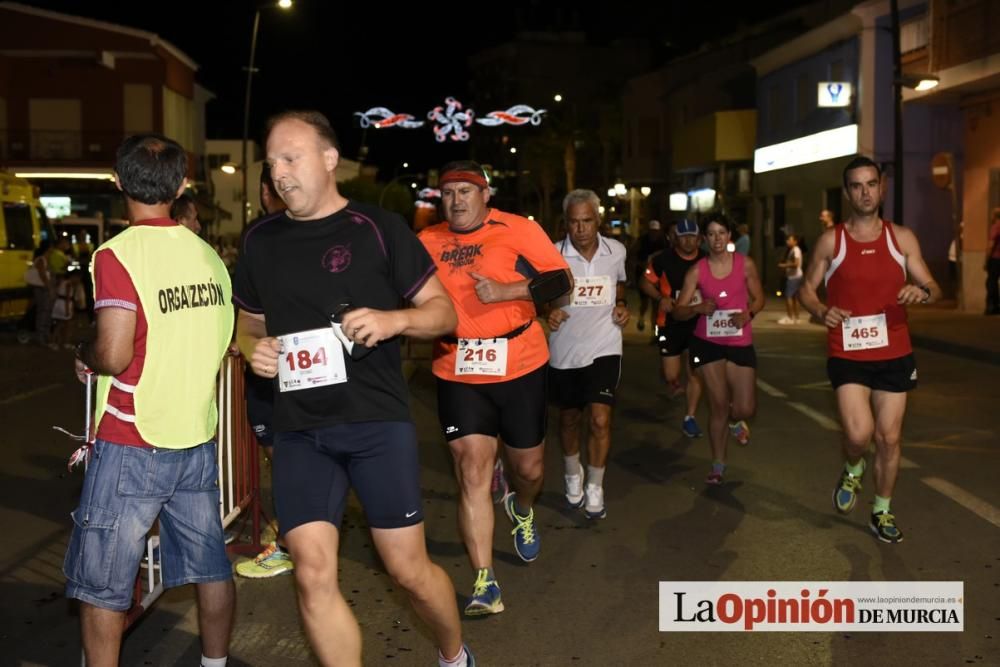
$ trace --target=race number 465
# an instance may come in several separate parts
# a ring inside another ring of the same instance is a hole
[[[854,351],[879,348],[888,346],[886,318],[884,312],[876,315],[852,317],[842,320],[843,347],[845,351]]]

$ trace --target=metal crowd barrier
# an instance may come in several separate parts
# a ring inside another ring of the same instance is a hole
[[[244,364],[242,357],[237,353],[227,354],[219,371],[217,397],[219,418],[216,436],[219,474],[219,510],[224,530],[242,533],[248,530],[249,542],[236,541],[226,546],[229,553],[253,555],[261,550],[261,519],[259,449],[246,415]],[[126,628],[132,625],[155,601],[163,592],[158,523],[147,539],[145,556],[135,583],[132,606],[126,614]],[[85,436],[74,436],[63,429],[57,429],[79,440],[85,439],[92,444],[96,427],[92,422],[91,382],[88,376],[86,407]]]

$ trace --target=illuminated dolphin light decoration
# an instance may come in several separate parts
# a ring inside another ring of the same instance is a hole
[[[505,110],[492,111],[478,119],[473,109],[464,109],[462,104],[455,97],[447,97],[444,105],[438,106],[428,112],[427,119],[435,123],[434,131],[436,141],[442,143],[450,139],[454,141],[467,141],[470,136],[467,130],[474,122],[484,126],[493,127],[506,124],[514,126],[530,125],[539,126],[546,109],[535,109],[529,105],[517,104]],[[384,107],[374,107],[364,112],[355,112],[361,127],[366,128],[370,126],[377,128],[399,127],[410,129],[422,127],[426,121],[418,120],[411,114],[395,113]]]
[[[363,113],[356,111],[354,115],[358,116],[361,127],[365,128],[372,126],[379,128],[398,126],[409,129],[423,126],[424,121],[416,121],[412,115],[408,114],[396,114],[384,107],[374,107]]]

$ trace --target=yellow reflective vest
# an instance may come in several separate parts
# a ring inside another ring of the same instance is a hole
[[[130,227],[101,246],[94,254],[110,249],[132,279],[148,325],[145,359],[138,385],[128,385],[110,376],[98,377],[96,423],[107,413],[115,418],[132,421],[145,441],[156,447],[182,450],[211,440],[217,427],[216,382],[221,361],[231,340],[234,316],[230,278],[224,264],[210,246],[183,226],[136,225]],[[107,404],[108,395],[112,386],[134,395],[135,415],[127,415]]]

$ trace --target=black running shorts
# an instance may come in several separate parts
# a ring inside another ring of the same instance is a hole
[[[423,520],[417,437],[412,422],[358,422],[306,430],[275,433],[272,479],[274,501],[282,533],[286,534],[299,525],[316,521],[327,521],[339,527],[345,510],[349,488],[353,488],[363,507],[369,525],[374,528],[398,528],[418,524]]]
[[[865,386],[874,391],[883,391],[896,393],[907,392],[917,387],[917,371],[913,353],[894,359],[879,361],[858,361],[835,357],[828,358],[827,367],[828,376],[834,389],[846,384],[857,384]]]
[[[473,434],[501,437],[507,446],[524,449],[535,447],[544,441],[547,417],[546,390],[546,364],[526,375],[507,381],[483,384],[472,384],[446,380],[438,378],[438,411],[441,426],[445,439],[449,441]]]
[[[661,357],[678,356],[689,348],[691,340],[694,336],[694,329],[695,319],[688,322],[680,322],[668,320],[666,324],[659,328],[658,344]]]
[[[616,392],[621,373],[621,355],[597,357],[591,365],[582,368],[560,369],[549,367],[548,374],[549,398],[557,406],[563,408],[582,408],[591,403],[614,405]]]
[[[756,368],[757,362],[755,349],[753,345],[741,346],[732,346],[722,345],[705,340],[697,336],[692,335],[690,339],[689,353],[691,368],[697,368],[706,364],[723,360],[728,361],[736,365],[745,367]]]

